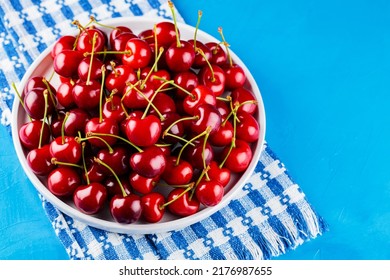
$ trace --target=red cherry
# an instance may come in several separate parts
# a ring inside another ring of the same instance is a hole
[[[198,200],[194,197],[190,198],[190,196],[188,190],[185,194],[181,194],[186,191],[186,189],[180,188],[174,188],[169,194],[167,198],[167,202],[174,201],[167,206],[167,207],[169,211],[173,214],[184,217],[185,216],[189,216],[195,213],[199,210],[200,204]]]
[[[192,121],[191,124],[191,131],[197,134],[199,134],[209,129],[210,136],[211,135],[215,133],[215,132],[219,130],[221,123],[221,117],[219,112],[217,108],[209,104],[205,103],[206,104],[201,104],[199,105],[195,108],[194,115],[199,117],[197,119]]]
[[[141,216],[142,211],[141,201],[139,195],[131,194],[124,197],[120,195],[116,195],[111,199],[110,204],[110,212],[112,216],[116,222],[126,224],[130,224],[138,221]]]
[[[160,114],[175,113],[176,111],[176,105],[172,97],[169,96],[169,95],[162,92],[159,92],[155,97],[153,100],[153,104],[157,109]],[[156,112],[156,108],[151,108],[149,112],[151,114],[155,114],[158,118],[159,114]]]
[[[230,154],[228,155],[228,153],[230,149],[230,147],[225,147],[222,152],[222,158],[226,158],[227,154],[228,156],[226,162],[225,160],[224,166],[233,172],[239,173],[245,171],[248,167],[252,159],[252,151],[248,143],[242,140],[236,139],[235,144],[235,145],[231,150]]]
[[[191,67],[194,61],[195,57],[195,52],[193,46],[189,42],[181,40],[179,45],[175,42],[168,48],[165,54],[165,58],[167,65],[171,71],[175,72],[179,72],[188,71]]]
[[[114,51],[120,52],[124,52],[126,47],[127,41],[129,41],[131,39],[138,38],[135,34],[128,32],[124,32],[120,34],[113,40],[113,41],[111,45],[111,49]],[[118,53],[114,55],[117,59],[122,60],[123,53]]]
[[[209,104],[213,106],[216,106],[216,97],[213,91],[208,87],[204,85],[198,85],[191,91],[191,95],[187,95],[187,96],[183,101],[183,108],[186,113],[190,115],[195,115],[196,108],[201,104],[205,104],[205,103]]]
[[[166,164],[166,160],[165,156],[163,152],[159,147],[155,146],[149,146],[141,152],[134,153],[130,158],[130,165],[133,170],[137,173],[144,177],[151,178],[161,175],[164,171]]]
[[[224,188],[218,181],[212,180],[209,181],[203,180],[197,185],[195,192],[195,194],[200,203],[204,205],[209,207],[214,206],[220,203],[224,195]]]
[[[237,125],[236,130],[237,137],[235,138],[243,140],[249,143],[256,142],[254,141],[258,140],[260,128],[258,123],[256,119],[250,114],[244,111],[242,111],[237,114],[237,115],[239,122]]]
[[[38,148],[34,149],[29,152],[28,153],[26,159],[29,166],[33,172],[34,173],[39,176],[43,176],[49,174],[55,167],[51,160],[52,158],[51,154],[50,153],[50,147],[48,143],[40,148]]]
[[[148,222],[153,223],[159,222],[162,218],[165,212],[165,208],[161,206],[163,206],[165,202],[165,197],[161,194],[157,192],[153,192],[143,196],[141,199],[142,211],[142,216],[144,220]]]
[[[99,29],[95,27],[91,27],[82,31],[78,37],[76,49],[82,53],[88,52],[92,52],[93,43],[93,39],[95,36],[96,40],[94,46],[94,52],[98,52],[103,51],[106,44],[106,36],[104,32],[103,32]]]
[[[38,148],[39,144],[42,126],[43,124],[43,132],[42,136],[41,145],[45,145],[45,144],[49,143],[50,137],[50,128],[48,124],[43,122],[43,121],[38,120],[34,120],[26,123],[21,126],[18,133],[22,145],[29,150],[35,149]]]
[[[215,42],[208,42],[204,44],[210,49],[212,56],[210,60],[210,63],[218,65],[222,65],[226,64],[227,60],[227,55],[226,53],[220,44]]]
[[[112,71],[106,76],[105,82],[105,86],[108,91],[111,92],[116,89],[118,93],[122,95],[124,91],[127,82],[132,84],[136,82],[137,81],[137,77],[135,71],[130,66],[126,65],[119,65],[114,67]]]
[[[130,185],[132,186],[133,190],[141,194],[147,194],[153,191],[154,188],[159,180],[160,177],[158,176],[150,178],[142,176],[135,172],[131,172],[129,176]]]
[[[95,162],[93,158],[91,157],[89,157],[85,159],[86,163],[86,170],[87,168],[86,174],[84,171],[82,174],[83,179],[86,181],[87,175],[90,181],[91,182],[101,182],[107,177],[105,172],[102,170],[103,168],[99,163]]]
[[[178,162],[177,157],[173,156],[169,156],[166,161],[167,162],[165,170],[162,175],[162,179],[168,184],[173,185],[184,185],[189,183],[193,177],[193,169],[190,163],[182,159]]]
[[[84,56],[82,52],[75,50],[66,50],[66,49],[56,55],[53,61],[53,67],[55,72],[59,75],[65,77],[72,78],[77,76],[78,71],[78,67],[80,63],[84,58]]]
[[[79,173],[75,168],[67,166],[60,166],[51,171],[47,178],[47,186],[50,191],[57,196],[63,197],[72,195],[74,191],[81,183],[81,179]]]
[[[92,58],[92,65],[91,63],[91,59],[90,57],[86,57],[79,63],[78,70],[78,77],[83,81],[87,81],[88,79],[97,80],[101,79],[102,75],[102,69],[103,63],[99,58],[95,57]]]
[[[208,87],[214,92],[215,96],[219,96],[223,94],[225,90],[225,81],[226,79],[225,74],[221,67],[215,64],[211,64],[211,68],[208,66],[203,67],[198,74],[200,84],[202,84]]]
[[[75,84],[73,81],[67,81],[60,84],[57,90],[56,96],[59,104],[65,108],[65,109],[69,109],[75,107],[75,103],[73,99],[72,91]]]
[[[23,100],[24,98],[24,97],[29,91],[40,88],[41,89],[48,89],[48,85],[51,91],[51,92],[55,94],[56,90],[55,89],[48,81],[44,82],[45,78],[42,76],[33,76],[28,80],[23,89],[22,96]]]
[[[129,172],[129,164],[130,154],[127,148],[126,148],[122,146],[116,146],[112,148],[112,151],[108,150],[107,148],[99,150],[96,157],[102,161],[110,167],[118,176],[123,175]],[[101,165],[101,170],[104,174],[108,175],[112,175],[112,172],[105,167]]]
[[[225,83],[226,89],[230,90],[244,86],[246,79],[246,75],[242,67],[237,64],[226,66],[222,68],[225,72],[226,79]]]
[[[50,143],[50,152],[52,157],[61,162],[71,163],[75,164],[79,162],[81,158],[82,152],[81,143],[77,142],[75,138],[70,136],[64,136],[63,138],[60,136]]]
[[[231,171],[227,168],[223,167],[221,168],[216,161],[212,161],[209,166],[210,167],[207,173],[210,179],[216,181],[218,181],[224,188],[228,184],[231,178]]]
[[[74,46],[76,39],[76,37],[74,36],[68,35],[64,35],[59,38],[54,45],[51,51],[51,57],[54,59],[56,55],[64,50],[72,50]]]
[[[48,95],[47,110],[47,116],[51,115],[55,110],[56,105],[55,104],[49,94],[47,90],[42,88],[36,88],[32,90],[31,90],[25,95],[24,100],[25,107],[26,111],[31,118],[39,120],[44,118],[45,99],[44,95],[45,91]],[[54,95],[53,98],[55,98]]]
[[[105,119],[110,119],[115,122],[119,124],[120,123],[126,118],[126,114],[122,106],[121,99],[119,96],[115,95],[109,98],[104,102],[102,112]]]
[[[181,98],[184,98],[188,96],[188,94],[182,91],[180,88],[182,88],[189,92],[190,92],[195,88],[197,87],[199,83],[198,81],[198,77],[194,72],[190,71],[187,71],[183,72],[179,72],[175,74],[174,79],[174,83],[180,87],[176,89],[176,95]]]
[[[204,142],[203,140],[201,141],[196,141],[194,142],[194,146],[189,145],[184,151],[184,158],[189,162],[190,162],[193,167],[202,170],[204,167],[204,162],[206,166],[210,164],[214,157],[214,150],[208,141],[207,141],[205,145],[205,149],[203,149]]]
[[[160,137],[162,129],[161,122],[159,118],[153,115],[148,115],[144,118],[136,116],[132,116],[127,120],[126,129],[126,133],[128,140],[137,146],[144,147],[150,146],[156,144]]]
[[[96,182],[92,182],[91,184],[78,186],[74,191],[73,198],[74,203],[77,209],[86,214],[90,215],[98,213],[102,209],[105,202],[107,198],[107,192],[105,187],[101,184]]]
[[[219,127],[217,131],[211,135],[210,134],[209,140],[211,144],[218,147],[222,147],[230,144],[232,141],[234,133],[233,124],[232,126],[231,122],[227,121],[228,122],[223,122]]]
[[[109,37],[110,47],[113,48],[114,42],[115,39],[120,35],[125,33],[129,33],[132,34],[133,32],[129,27],[125,26],[117,26],[113,29],[112,29],[109,35]]]
[[[165,21],[161,21],[163,22],[159,22],[155,25],[154,34],[157,39],[157,43],[159,47],[161,46],[165,48],[167,48],[176,41],[176,29],[174,23]],[[179,34],[177,35],[180,36],[180,33],[178,29]]]
[[[142,109],[146,108],[149,103],[148,104],[148,99],[150,100],[154,93],[154,87],[152,82],[151,81],[147,81],[143,84],[139,83],[135,86],[131,85],[125,86],[123,93],[124,95],[122,101],[125,106],[130,109]]]
[[[111,198],[116,195],[123,195],[121,186],[119,185],[118,180],[113,176],[111,176],[106,178],[103,182],[103,184],[107,190],[107,194],[109,198]],[[131,192],[131,186],[127,177],[123,177],[119,177],[119,179],[126,194],[129,195]]]
[[[133,68],[135,69],[142,68],[148,65],[150,61],[152,56],[152,52],[148,43],[144,40],[138,38],[134,38],[129,40],[128,40],[126,44],[125,51],[129,52],[129,54],[125,54],[122,56],[122,60],[123,64],[128,65]]]
[[[73,99],[79,109],[90,110],[97,108],[100,102],[101,86],[100,82],[96,80],[90,80],[89,82],[85,81],[80,81],[76,83],[72,91]]]
[[[254,114],[257,108],[256,101],[255,97],[253,96],[252,92],[245,88],[241,87],[236,89],[231,92],[231,96],[233,104],[241,104],[245,102],[247,102],[243,105],[239,107],[237,111],[238,113],[244,111],[250,114]],[[248,101],[252,101],[250,102],[248,103]]]
[[[113,120],[108,118],[101,120],[98,117],[90,119],[85,126],[85,132],[88,137],[88,133],[94,133],[107,134],[103,136],[98,136],[102,139],[91,137],[87,140],[94,146],[103,148],[107,147],[106,143],[111,146],[117,142],[117,138],[108,135],[118,135],[119,131],[118,124]],[[104,141],[100,140],[103,139]]]
[[[74,136],[74,137],[78,136],[79,131],[80,132],[84,132],[86,124],[89,120],[90,119],[90,115],[84,110],[78,108],[74,108],[69,110],[68,118],[67,119],[64,125],[64,127],[65,135],[70,136]]]
[[[212,58],[212,53],[210,49],[206,45],[199,41],[189,40],[189,43],[191,43],[195,49],[196,46],[195,53],[196,53],[194,62],[192,66],[193,68],[198,69],[199,69],[207,65],[207,61],[210,61]],[[197,51],[198,48],[202,51],[204,55],[202,55],[198,52]]]

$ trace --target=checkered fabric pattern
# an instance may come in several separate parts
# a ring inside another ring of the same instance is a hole
[[[296,247],[306,241],[316,237],[324,232],[327,228],[326,224],[309,203],[300,187],[292,180],[283,164],[273,152],[267,143],[253,174],[243,188],[229,204],[208,218],[180,230],[165,233],[142,235],[131,235],[108,232],[88,226],[62,213],[42,197],[43,207],[54,228],[55,232],[63,244],[71,259],[257,259],[270,259]],[[71,23],[74,18],[87,22],[91,14],[99,20],[115,17],[128,16],[152,16],[169,17],[170,13],[165,0],[98,0],[94,1],[82,0],[0,0],[0,66],[1,95],[0,103],[1,124],[9,127],[12,103],[14,98],[9,84],[19,82],[28,68],[37,56],[62,34],[66,34],[73,30]],[[179,22],[183,20],[177,12]]]

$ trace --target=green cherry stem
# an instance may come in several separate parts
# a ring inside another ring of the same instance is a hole
[[[159,60],[161,57],[163,53],[164,49],[163,47],[160,47],[158,53],[158,54],[150,70],[145,78],[142,82],[140,86],[141,89],[143,89],[145,85],[145,84],[150,77],[153,71],[154,72],[156,68],[157,70],[157,65]]]
[[[232,66],[233,66],[233,61],[230,54],[229,48],[230,46],[226,41],[224,36],[222,27],[219,27],[218,30],[218,32],[221,36],[223,45],[225,46],[227,55],[229,61],[229,65]]]
[[[117,139],[121,140],[128,144],[134,148],[139,152],[142,152],[143,150],[128,140],[118,135],[110,134],[101,133],[93,132],[89,132],[87,137],[100,137],[113,137]]]
[[[84,142],[80,145],[82,145],[82,159],[83,167],[86,179],[88,186],[90,183],[90,181],[86,165],[85,156],[85,147],[86,143]]]
[[[192,93],[180,86],[176,84],[175,84],[174,80],[167,80],[164,78],[156,76],[154,76],[155,79],[160,80],[172,85],[173,86],[179,89],[188,95],[191,96],[192,99],[195,99],[195,97]]]
[[[55,157],[51,158],[51,163],[55,165],[59,165],[73,167],[82,169],[84,167],[82,166],[77,164],[66,162],[59,161],[55,158],[53,158]]]
[[[216,79],[215,78],[214,71],[211,64],[207,58],[205,54],[202,49],[198,48],[196,50],[197,54],[198,53],[203,57],[209,68],[211,72],[211,82],[215,82]]]
[[[19,101],[27,115],[30,121],[32,121],[32,119],[30,115],[28,113],[26,109],[25,104],[17,88],[15,83],[13,81],[12,84],[11,83],[13,90],[14,88],[15,93],[18,98]]]
[[[90,83],[90,79],[92,68],[93,59],[95,51],[95,46],[98,34],[95,32],[92,39],[92,50],[90,58],[90,62],[89,66],[87,79],[86,84],[89,85]],[[89,34],[88,31],[87,33]]]
[[[111,155],[114,151],[113,149],[108,142],[101,137],[95,135],[94,136],[92,132],[88,132],[86,136],[86,137],[83,138],[79,136],[74,139],[79,143],[83,142],[81,141],[86,141],[90,139],[97,139],[101,141],[106,145],[109,152]]]
[[[104,65],[101,68],[102,74],[102,78],[100,92],[99,109],[99,122],[100,124],[103,120],[103,101],[105,78],[106,69]],[[91,66],[90,69],[92,68]]]
[[[211,132],[207,129],[201,133],[197,135],[191,139],[186,143],[182,146],[177,157],[176,164],[177,165],[179,164],[182,154],[186,147],[196,140],[204,136],[208,133],[210,133]]]
[[[197,34],[199,27],[202,15],[203,14],[201,10],[199,10],[198,13],[197,23],[196,23],[194,35],[194,50],[196,50],[197,49],[196,44]]]
[[[45,120],[47,116],[48,99],[48,98],[47,94],[48,95],[46,90],[45,89],[43,93],[44,97],[45,105],[44,112],[44,116],[42,121],[42,125],[41,127],[39,141],[38,148],[41,148],[42,144],[42,137],[45,124]]]
[[[121,189],[121,191],[124,198],[125,196],[126,198],[127,194],[119,178],[112,168],[107,164],[105,163],[101,160],[95,157],[94,156],[94,161],[102,165],[108,169],[110,170],[110,171],[113,175],[117,181]]]
[[[159,207],[161,211],[163,209],[174,202],[192,189],[193,189],[194,184],[193,183],[188,187],[181,193],[173,199],[165,203]]]
[[[179,35],[177,26],[177,22],[176,18],[175,9],[174,5],[172,1],[168,1],[168,5],[171,11],[173,20],[174,21],[175,31],[176,35],[177,47],[181,47],[181,44]]]
[[[65,124],[70,114],[70,112],[66,112],[64,119],[61,126],[61,134],[62,144],[65,144]]]

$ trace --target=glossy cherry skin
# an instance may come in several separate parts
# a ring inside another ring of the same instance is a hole
[[[135,38],[128,40],[126,44],[125,51],[129,51],[129,54],[124,54],[122,57],[122,63],[131,67],[135,69],[146,67],[149,63],[152,57],[152,52],[148,43],[144,40],[138,38]]]
[[[221,124],[216,132],[211,135],[210,134],[209,140],[211,144],[217,147],[222,147],[230,144],[232,141],[234,133],[233,125],[230,121],[226,121]]]
[[[162,92],[158,92],[153,100],[153,104],[157,109],[160,114],[172,113],[176,112],[176,106],[175,102],[172,97],[169,96],[169,95]],[[156,109],[152,107],[149,111],[150,114],[155,114],[153,115],[159,116],[156,111]]]
[[[127,65],[117,65],[119,66],[115,66],[113,70],[106,76],[105,82],[105,86],[108,91],[111,92],[115,90],[121,95],[123,94],[126,83],[134,83],[137,81],[137,77],[135,72],[134,69]]]
[[[225,85],[226,89],[231,90],[244,86],[246,79],[246,75],[243,69],[240,65],[236,64],[232,64],[234,65],[229,65],[222,68],[225,72],[225,78],[226,76]]]
[[[42,125],[44,126],[43,131],[41,143],[41,145],[45,145],[45,144],[49,143],[50,137],[50,128],[48,124],[43,122],[39,120],[34,120],[26,123],[21,126],[18,133],[22,146],[30,150],[38,148]]]
[[[152,192],[141,197],[142,213],[142,218],[146,221],[151,223],[155,223],[160,221],[163,217],[165,212],[165,207],[163,207],[163,206],[165,202],[165,197],[160,193],[156,192]]]
[[[192,66],[193,68],[198,69],[202,68],[202,67],[207,65],[207,61],[210,61],[212,58],[212,54],[210,49],[206,45],[199,41],[189,40],[188,42],[192,44],[196,49],[195,50],[195,57],[194,62]],[[203,52],[204,55],[202,55],[196,50],[199,49]]]
[[[52,157],[50,153],[50,147],[48,143],[40,148],[37,148],[32,150],[28,152],[26,159],[29,166],[35,175],[42,176],[49,174],[55,167],[55,166],[51,161]]]
[[[112,153],[106,148],[102,149],[98,151],[96,157],[102,161],[112,169],[117,176],[123,175],[128,173],[130,168],[129,164],[130,154],[127,148],[123,146],[117,146],[112,147]],[[101,171],[105,174],[109,176],[113,175],[111,171],[105,167],[101,165]]]
[[[87,171],[82,173],[82,177],[84,181],[87,181],[86,177],[87,175],[90,181],[91,182],[100,182],[104,181],[107,177],[107,176],[103,169],[103,166],[102,166],[98,163],[91,157],[88,157],[85,159],[86,163],[86,167]]]
[[[242,140],[238,139],[236,139],[235,143],[235,147],[233,147],[227,159],[224,164],[224,166],[233,172],[239,173],[245,171],[248,167],[252,159],[252,151],[248,143]],[[228,153],[230,147],[225,147],[222,152],[222,159],[225,158]]]
[[[236,89],[231,92],[231,96],[233,104],[241,104],[245,102],[246,102],[245,104],[239,107],[237,111],[238,113],[244,111],[250,114],[254,114],[255,113],[257,109],[257,105],[256,100],[251,91],[243,87],[241,87]]]
[[[180,42],[180,46],[178,46],[176,42],[171,45],[167,50],[165,54],[165,60],[170,70],[174,72],[179,72],[188,71],[191,67],[194,61],[195,57],[195,52],[192,45],[186,41],[182,40]]]
[[[130,160],[130,165],[133,170],[137,173],[144,177],[151,178],[161,175],[164,172],[166,164],[166,158],[163,152],[159,147],[155,146],[150,146],[145,148],[142,152],[138,152],[131,155]]]
[[[182,159],[178,162],[177,157],[173,156],[169,156],[166,161],[167,162],[165,170],[163,173],[161,178],[168,184],[173,185],[184,185],[189,183],[193,177],[194,172],[193,168],[189,162]]]
[[[164,143],[168,143],[175,144],[179,141],[177,137],[183,137],[186,131],[183,122],[177,122],[176,124],[172,125],[173,123],[181,118],[181,115],[177,113],[171,112],[163,114],[164,118],[164,119],[161,123],[163,132],[161,137],[164,142]],[[170,129],[167,131],[168,127]]]
[[[218,181],[212,180],[208,181],[206,180],[202,180],[196,187],[195,194],[199,202],[208,207],[214,206],[220,203],[224,195],[224,188]]]
[[[72,50],[74,46],[76,39],[76,37],[71,35],[64,35],[59,38],[54,45],[51,51],[51,57],[54,59],[56,55],[64,50]]]
[[[111,49],[112,49],[114,44],[114,40],[120,35],[126,33],[126,34],[128,33],[132,34],[133,32],[129,27],[125,26],[117,26],[113,29],[112,29],[109,35],[109,40]]]
[[[55,94],[56,91],[52,84],[47,81],[46,82],[48,85],[46,85],[44,81],[45,78],[42,76],[33,76],[28,80],[23,89],[22,96],[22,98],[30,91],[34,89],[39,89],[37,88],[44,89],[48,89],[48,86],[53,94]]]
[[[80,143],[76,141],[77,140],[73,137],[69,136],[64,136],[64,139],[63,137],[59,136],[50,143],[50,152],[52,156],[52,157],[61,162],[71,163],[75,164],[79,162],[81,158],[82,152],[82,148]]]
[[[42,119],[44,118],[44,114],[45,102],[44,93],[48,94],[47,95],[47,116],[51,115],[55,110],[55,106],[56,106],[47,90],[42,88],[36,88],[26,93],[24,99],[24,103],[26,111],[30,117],[37,120]],[[53,96],[55,103],[55,96]]]
[[[70,78],[77,77],[78,69],[78,67],[80,63],[84,58],[84,56],[82,52],[75,50],[66,50],[66,49],[56,55],[53,62],[53,66],[54,70],[57,74],[61,76]]]
[[[92,183],[85,185],[78,186],[74,191],[73,197],[73,201],[77,209],[86,214],[90,215],[98,213],[103,207],[107,199],[107,191],[105,187],[101,184],[96,182],[92,182]]]
[[[183,108],[186,113],[190,115],[195,115],[195,113],[197,106],[207,103],[215,107],[217,101],[216,96],[212,90],[208,87],[204,85],[198,85],[191,91],[191,95],[188,95],[184,98],[183,103]]]
[[[149,193],[152,192],[156,185],[159,180],[160,176],[149,178],[142,176],[137,173],[133,171],[134,172],[131,172],[129,176],[129,180],[130,184],[134,191],[144,195]]]
[[[75,107],[75,104],[72,93],[73,89],[75,83],[70,81],[65,81],[67,82],[62,82],[59,86],[57,90],[56,96],[59,104],[65,108],[65,109],[69,109]]]
[[[82,52],[83,53],[88,52],[92,52],[93,40],[94,36],[96,39],[94,47],[94,52],[96,52],[103,51],[105,46],[106,46],[106,36],[104,32],[103,32],[99,29],[95,27],[91,27],[81,32],[78,38],[76,47],[78,51]]]
[[[127,122],[126,129],[126,133],[128,140],[137,146],[142,147],[147,147],[156,144],[160,137],[162,129],[161,122],[159,118],[153,115],[148,115],[144,118],[134,116],[130,117]]]
[[[116,195],[111,199],[110,204],[110,212],[115,221],[119,223],[126,224],[130,224],[138,221],[142,214],[142,209],[141,200],[139,196],[134,194],[131,194],[124,197],[121,195]]]
[[[254,116],[244,111],[237,114],[237,115],[239,122],[237,125],[236,130],[237,137],[235,138],[243,140],[249,143],[255,142],[259,137],[259,133],[260,129],[259,124],[255,118],[254,117]]]
[[[226,81],[225,73],[222,69],[222,68],[215,64],[212,64],[211,66],[212,68],[212,72],[210,68],[211,67],[206,66],[202,68],[198,74],[199,78],[199,83],[204,85],[208,87],[213,91],[216,96],[220,96],[224,93],[225,89],[225,79]]]
[[[193,167],[194,168],[198,169],[202,169],[205,167],[204,165],[204,161],[206,166],[211,162],[214,158],[214,150],[208,141],[207,141],[205,146],[205,150],[203,152],[203,146],[204,142],[203,140],[201,141],[195,141],[193,146],[190,145],[186,147],[183,154],[186,161],[187,160]]]
[[[106,148],[106,143],[107,143],[111,146],[115,144],[117,142],[117,138],[109,136],[110,135],[118,135],[119,131],[119,129],[118,125],[115,120],[109,118],[103,119],[101,122],[100,119],[96,117],[97,118],[92,118],[86,123],[85,128],[85,132],[88,138],[88,133],[98,133],[107,134],[107,136],[97,136],[101,138],[101,139],[92,137],[88,139],[89,143],[95,147]],[[103,139],[104,141],[100,140]]]
[[[218,65],[225,65],[227,61],[227,55],[226,53],[220,44],[215,42],[208,42],[204,44],[210,49],[212,56],[210,60],[210,63]]]
[[[176,41],[176,32],[174,23],[166,21],[163,21],[159,22],[155,25],[154,34],[156,37],[157,43],[159,47],[163,46],[161,47],[167,48]],[[180,36],[180,33],[177,35]]]
[[[79,132],[83,133],[85,129],[86,124],[89,120],[90,119],[90,115],[84,110],[77,108],[73,108],[68,111],[69,113],[68,117],[64,125],[64,127],[65,135],[70,136],[74,136],[74,137],[78,136],[78,132]]]
[[[87,81],[88,79],[88,75],[91,80],[96,80],[101,79],[102,75],[102,70],[103,62],[98,58],[93,56],[92,63],[91,65],[91,59],[90,57],[86,57],[79,63],[78,70],[78,77],[83,81]]]
[[[116,195],[123,195],[121,186],[119,185],[118,181],[114,176],[110,176],[105,179],[102,183],[105,187],[106,188],[108,197],[111,198]],[[129,181],[126,176],[120,176],[119,179],[126,194],[127,195],[131,193],[131,186]]]
[[[191,126],[191,131],[197,134],[199,134],[209,129],[210,131],[209,130],[210,135],[211,135],[218,131],[222,122],[220,113],[216,107],[206,103],[198,105],[195,109],[194,114],[194,115],[199,117],[198,118],[198,119],[192,121]]]
[[[213,180],[217,181],[225,188],[230,181],[231,177],[231,172],[228,168],[222,167],[220,167],[218,163],[216,161],[212,161],[209,165],[209,169],[207,173],[210,179]]]
[[[76,83],[72,91],[73,99],[78,108],[86,110],[91,110],[96,108],[99,106],[101,90],[101,85],[99,81],[95,80],[91,80],[88,84],[87,81],[80,81]]]
[[[62,197],[71,196],[76,188],[81,184],[81,180],[80,176],[79,171],[72,167],[64,166],[60,166],[51,171],[47,178],[47,186],[50,191],[57,196]]]
[[[181,97],[179,98],[184,98],[188,96],[189,95],[180,89],[181,87],[189,92],[190,92],[199,85],[198,77],[194,72],[190,71],[185,71],[183,72],[179,72],[175,74],[174,79],[174,83],[180,87],[176,89],[176,96]]]
[[[172,201],[174,201],[167,206],[168,209],[171,213],[182,217],[189,216],[195,213],[199,210],[200,204],[194,195],[190,200],[190,193],[189,191],[184,194],[181,194],[187,189],[181,188],[174,188],[169,194],[167,198],[167,202]]]
[[[131,85],[125,86],[123,93],[123,97],[122,101],[125,106],[130,109],[143,109],[147,107],[148,103],[148,99],[150,100],[153,95],[155,91],[153,83],[150,81],[146,81],[141,85],[140,83],[135,86]],[[139,93],[140,90],[142,94]]]
[[[106,101],[103,103],[103,107],[102,111],[104,119],[109,119],[117,123],[118,124],[122,122],[126,117],[126,113],[123,109],[121,102],[121,98],[117,95],[113,95],[113,96],[105,100]]]

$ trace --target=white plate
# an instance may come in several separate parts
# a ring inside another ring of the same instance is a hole
[[[230,51],[233,60],[243,68],[247,77],[247,82],[246,87],[251,90],[258,102],[258,111],[256,118],[260,125],[260,135],[257,144],[253,149],[253,159],[248,168],[241,177],[233,179],[231,183],[225,189],[226,192],[222,201],[217,206],[204,208],[195,214],[190,216],[181,218],[171,215],[166,211],[165,217],[158,223],[153,224],[151,223],[138,222],[133,224],[120,224],[112,220],[108,210],[100,214],[92,216],[84,214],[74,208],[73,204],[69,201],[62,200],[51,193],[47,188],[44,181],[37,177],[30,169],[26,160],[26,152],[22,147],[18,134],[19,128],[27,121],[27,117],[17,97],[13,105],[12,128],[13,141],[19,161],[28,177],[39,192],[59,210],[73,218],[94,227],[113,232],[136,234],[146,234],[164,232],[180,229],[202,220],[206,218],[228,204],[235,196],[238,190],[240,190],[253,172],[260,155],[264,143],[266,123],[264,106],[260,91],[253,77],[245,65],[234,52]],[[34,76],[39,76],[50,77],[53,71],[52,64],[52,59],[50,53],[52,47],[48,47],[33,63],[26,73],[18,87],[20,93],[29,79]],[[118,26],[122,25],[129,26],[136,34],[146,29],[152,28],[154,24],[163,20],[159,18],[149,18],[138,17],[134,18],[114,18],[103,23],[110,26]],[[195,29],[191,26],[179,23],[178,26],[182,39],[192,39]],[[221,41],[198,29],[197,40],[204,42],[212,41],[217,42]],[[56,88],[59,80],[53,80],[52,83]],[[101,28],[107,32],[110,30]]]

